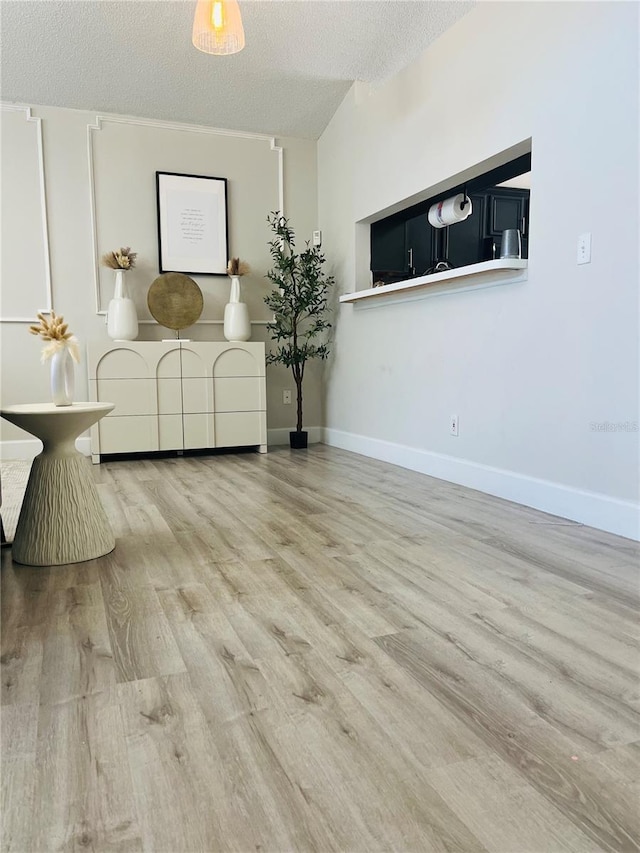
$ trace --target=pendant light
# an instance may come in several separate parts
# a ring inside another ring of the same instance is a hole
[[[245,36],[240,11],[237,0],[198,0],[193,25],[192,42],[196,48],[206,53],[218,55],[229,55],[241,51],[245,45]]]

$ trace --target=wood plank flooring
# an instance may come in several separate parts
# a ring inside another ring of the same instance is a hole
[[[319,445],[306,451],[111,462],[92,469],[118,541],[114,553],[89,563],[49,568],[14,566],[9,549],[2,553],[2,851],[145,851],[152,853],[351,851],[538,853],[640,850],[640,706],[638,606],[640,549],[636,543],[360,456]]]

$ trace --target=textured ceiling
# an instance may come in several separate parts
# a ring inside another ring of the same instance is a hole
[[[318,138],[355,79],[378,84],[411,62],[434,40],[472,7],[474,2],[423,0],[240,0],[247,46],[241,53],[227,57],[210,56],[197,51],[190,42],[196,0],[0,0],[0,96],[4,101],[70,107],[271,134]]]

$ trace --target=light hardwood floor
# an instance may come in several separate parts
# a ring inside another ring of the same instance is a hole
[[[153,853],[324,851],[483,851],[537,853],[639,850],[640,693],[637,615],[639,548],[636,543],[369,459],[319,445],[309,450],[107,463],[93,469],[118,542],[113,554],[87,563],[44,569],[16,565],[2,552],[2,759],[3,851],[149,851]]]

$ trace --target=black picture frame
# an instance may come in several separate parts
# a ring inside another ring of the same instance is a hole
[[[226,178],[156,171],[156,187],[159,267],[160,273],[177,272],[189,275],[227,276],[228,250],[228,198]]]

